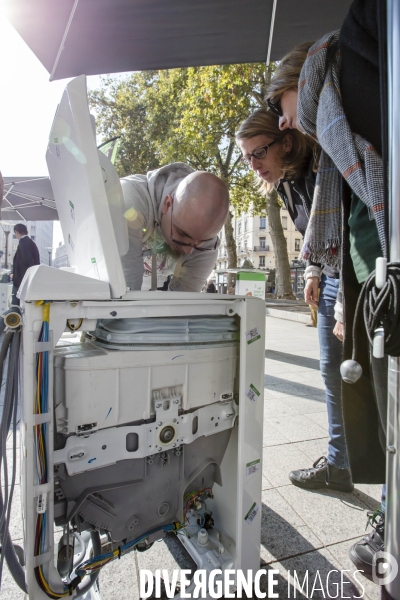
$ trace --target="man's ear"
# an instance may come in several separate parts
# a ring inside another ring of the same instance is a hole
[[[286,154],[287,154],[291,151],[293,146],[293,142],[292,135],[289,133],[288,133],[284,136],[283,141],[283,146]]]
[[[161,211],[163,215],[166,215],[168,211],[172,204],[173,199],[172,196],[173,195],[167,195],[164,199],[162,205]]]

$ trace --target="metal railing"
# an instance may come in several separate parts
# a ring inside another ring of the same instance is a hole
[[[254,252],[265,252],[269,251],[269,246],[267,245],[263,246],[254,246],[253,249]]]

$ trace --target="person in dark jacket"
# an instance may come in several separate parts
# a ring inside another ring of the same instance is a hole
[[[327,231],[339,231],[343,223],[341,246],[345,325],[344,360],[352,357],[352,329],[357,301],[362,285],[374,269],[376,258],[387,255],[385,201],[383,181],[381,104],[380,95],[379,46],[384,47],[385,39],[380,40],[378,24],[387,22],[384,10],[386,3],[375,0],[354,0],[340,31],[326,35],[315,43],[305,61],[296,85],[284,86],[278,72],[269,92],[269,101],[280,109],[280,129],[295,127],[317,139],[323,149],[324,163],[319,183],[321,189],[335,189],[337,193],[330,196],[338,201],[329,204],[321,202],[318,207],[319,214],[330,212],[332,218],[326,219],[323,235],[328,240]],[[387,357],[380,359],[373,357],[364,326],[357,329],[357,361],[362,367],[362,377],[353,385],[343,383],[343,406],[346,435],[353,480],[360,483],[381,483],[385,481],[385,464],[387,409],[387,386],[388,372]],[[370,515],[369,521],[373,527],[373,531],[351,547],[350,557],[354,563],[368,578],[372,578],[374,553],[384,550],[384,522],[386,503],[386,489],[383,485],[381,509]],[[311,249],[317,238],[313,234],[309,238]],[[329,250],[339,250],[332,243]]]
[[[217,293],[216,287],[213,281],[211,280],[210,279],[207,283],[206,293]]]
[[[27,229],[25,225],[20,223],[14,226],[14,232],[16,237],[19,241],[18,247],[13,262],[13,279],[12,302],[13,305],[19,305],[20,301],[16,295],[27,269],[35,265],[40,265],[40,258],[38,249],[34,241],[29,238]]]
[[[315,170],[315,159],[318,149],[311,139],[294,130],[280,131],[278,117],[272,110],[258,109],[241,124],[235,138],[243,156],[242,160],[255,171],[262,182],[263,191],[274,186],[283,201],[296,228],[304,236],[308,225],[313,199],[316,175]],[[305,300],[318,308],[318,329],[320,345],[320,369],[325,384],[329,427],[329,440],[327,457],[322,457],[316,460],[312,467],[291,472],[289,477],[293,484],[306,489],[332,489],[348,492],[354,490],[349,468],[342,415],[341,386],[340,365],[342,361],[342,344],[332,332],[335,324],[334,311],[339,283],[339,271],[331,266],[314,263],[309,263],[306,269]],[[318,287],[320,287],[320,296],[318,302]]]

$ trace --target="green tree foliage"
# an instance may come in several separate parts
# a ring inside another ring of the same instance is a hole
[[[266,210],[265,198],[259,194],[253,173],[241,163],[239,151],[235,143],[235,133],[241,123],[253,109],[261,105],[273,69],[259,63],[175,69],[163,71],[139,72],[123,78],[103,78],[101,89],[90,93],[90,102],[97,115],[98,132],[105,138],[122,135],[116,166],[121,176],[150,170],[167,163],[179,161],[186,162],[197,169],[213,172],[225,181],[230,191],[231,204],[236,213],[249,210],[250,205],[255,215]],[[237,267],[236,243],[234,239],[230,212],[225,226],[229,267]]]
[[[90,93],[90,102],[97,115],[98,132],[104,139],[122,135],[116,166],[121,176],[136,172],[144,172],[172,161],[188,162],[196,169],[202,169],[213,172],[225,180],[230,190],[232,204],[239,212],[248,209],[250,203],[255,204],[255,212],[265,208],[265,200],[256,193],[253,174],[240,161],[240,153],[235,144],[235,131],[252,110],[260,105],[271,72],[262,64],[245,64],[181,69],[153,72],[137,72],[125,78],[103,78],[101,88]]]

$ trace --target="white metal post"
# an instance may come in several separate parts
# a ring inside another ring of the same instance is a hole
[[[400,262],[400,114],[399,110],[400,96],[400,0],[387,0],[388,61],[389,136],[389,181],[390,209],[390,261],[395,262]],[[399,401],[400,391],[400,358],[391,356],[389,366],[387,448],[387,498],[385,544],[385,549],[399,564],[400,560],[400,504],[398,500],[398,494],[400,487],[400,405]],[[400,600],[400,573],[394,579],[386,584],[385,589],[393,600]]]

